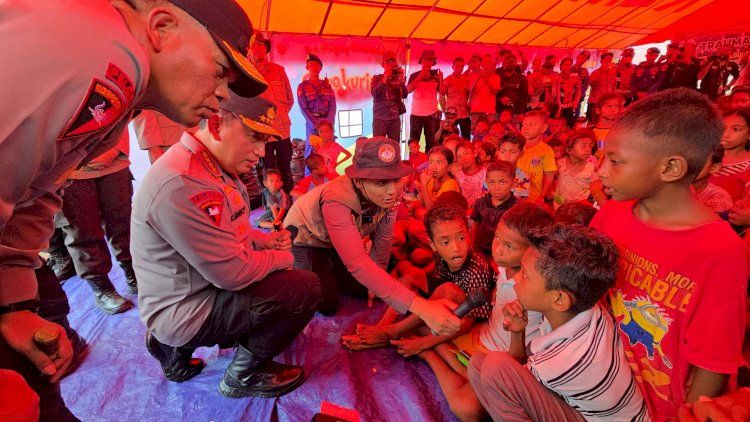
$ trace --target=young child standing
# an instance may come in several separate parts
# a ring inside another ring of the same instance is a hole
[[[588,129],[573,131],[564,145],[568,156],[557,161],[558,172],[558,181],[555,196],[555,210],[564,203],[585,201],[589,203],[607,201],[600,184],[594,184],[599,179],[596,173],[597,161],[591,157],[595,138],[592,131]]]
[[[522,132],[526,140],[526,146],[518,162],[518,167],[525,172],[528,182],[528,199],[533,202],[541,204],[546,197],[552,193],[551,189],[557,169],[553,150],[546,144],[542,142],[544,132],[547,128],[548,115],[541,111],[532,111],[526,114],[522,126]]]
[[[317,132],[321,139],[321,143],[313,148],[314,152],[324,157],[326,167],[331,171],[337,174],[337,166],[344,162],[350,158],[352,154],[335,141],[333,125],[328,119],[321,119],[317,125]],[[340,161],[338,157],[343,153],[343,157]]]
[[[503,309],[505,305],[517,299],[513,286],[521,267],[521,259],[530,245],[526,238],[532,229],[550,226],[554,223],[551,217],[542,207],[526,202],[519,202],[503,214],[495,232],[492,244],[492,257],[498,268],[498,276],[494,302],[490,317],[487,321],[478,321],[469,332],[454,339],[452,343],[441,343],[432,350],[426,350],[418,356],[427,362],[435,374],[452,411],[461,420],[480,420],[487,416],[469,382],[467,368],[457,359],[456,348],[463,356],[470,356],[477,353],[508,352],[511,342],[511,333],[503,328]],[[526,333],[527,342],[538,335],[543,316],[537,312],[529,312]]]
[[[679,88],[662,91],[631,104],[610,131],[599,176],[612,198],[596,215],[591,225],[612,238],[622,252],[616,286],[610,294],[611,305],[625,344],[626,354],[645,395],[651,416],[656,421],[674,420],[681,405],[695,402],[700,396],[715,397],[726,389],[730,377],[742,363],[741,350],[745,328],[745,301],[750,262],[747,250],[728,224],[701,204],[691,191],[691,182],[704,166],[710,153],[718,146],[724,126],[717,110],[707,97],[690,89]]]
[[[575,421],[648,421],[649,417],[643,397],[631,371],[612,317],[599,302],[617,278],[619,252],[612,241],[592,228],[576,225],[558,225],[532,230],[528,237],[531,247],[526,250],[521,259],[521,272],[516,275],[514,289],[518,299],[505,305],[503,327],[511,333],[509,351],[473,355],[468,372],[471,384],[480,402],[494,420]],[[542,333],[527,343],[525,336],[531,311],[542,313],[545,321],[540,328]]]
[[[325,163],[325,158],[319,154],[313,153],[305,159],[306,166],[310,173],[311,174],[303,178],[298,183],[290,193],[291,198],[296,198],[300,197],[314,188],[314,187],[322,185],[338,177],[338,174],[329,171]]]
[[[485,183],[488,189],[488,195],[475,199],[470,217],[475,223],[473,231],[474,248],[488,258],[492,253],[492,245],[494,233],[501,216],[518,201],[512,193],[515,179],[515,166],[508,161],[500,161],[491,164],[487,169]]]
[[[692,183],[697,199],[708,208],[717,213],[724,213],[732,208],[734,203],[729,193],[725,190],[709,181],[710,176],[717,173],[721,169],[724,150],[720,147],[713,151],[707,163]]]
[[[291,207],[291,201],[289,197],[281,188],[283,184],[281,172],[275,169],[267,169],[264,174],[263,183],[265,187],[262,192],[262,204],[265,209],[265,213],[260,216],[257,221],[258,228],[273,228],[275,224],[280,224],[283,219],[286,212]]]

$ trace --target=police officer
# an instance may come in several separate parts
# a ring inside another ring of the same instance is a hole
[[[266,143],[272,136],[279,140],[281,134],[273,128],[276,113],[275,106],[264,98],[245,99],[233,96],[218,113],[203,121],[195,133],[184,133],[180,141],[149,169],[134,200],[132,223],[133,259],[139,282],[139,309],[142,320],[148,328],[146,346],[151,355],[159,361],[167,379],[178,383],[191,378],[202,370],[204,364],[198,359],[191,359],[192,351],[199,346],[237,345],[237,352],[220,384],[220,393],[230,397],[254,396],[269,397],[279,396],[296,388],[305,379],[302,367],[272,362],[272,358],[286,348],[311,319],[320,302],[320,282],[314,273],[299,271],[281,271],[293,265],[290,233],[285,230],[266,235],[251,228],[249,198],[238,175],[245,173],[263,157]]]
[[[714,101],[725,94],[726,90],[730,89],[738,79],[739,75],[739,68],[738,64],[730,59],[732,52],[732,48],[728,45],[724,45],[718,49],[714,55],[710,56],[704,66],[701,70],[698,78],[702,80],[700,91],[706,94]],[[732,82],[729,81],[729,76],[732,76]]]
[[[152,108],[185,125],[194,125],[226,98],[231,75],[238,75],[232,85],[245,95],[254,95],[266,88],[260,77],[244,57],[252,29],[246,14],[234,0],[150,2],[143,0],[78,0],[73,7],[67,0],[13,0],[0,3],[0,53],[8,64],[0,74],[0,114],[4,119],[0,137],[0,167],[8,175],[0,185],[0,367],[20,372],[40,397],[41,420],[67,421],[76,419],[64,406],[57,382],[71,363],[71,344],[65,331],[33,312],[41,305],[40,314],[48,302],[55,302],[62,314],[54,320],[64,323],[68,302],[55,277],[37,277],[33,269],[39,266],[38,252],[45,247],[53,229],[52,216],[60,207],[58,189],[76,167],[114,147],[134,108]],[[33,341],[34,334],[44,327],[60,332],[58,355],[49,358]]]
[[[695,49],[695,44],[692,42],[687,42],[684,47],[680,47],[679,44],[673,43],[668,46],[668,54],[666,58],[668,66],[661,89],[684,87],[693,89],[697,89],[697,83],[700,70],[700,65],[699,60],[691,56]]]
[[[282,134],[282,139],[277,142],[267,142],[266,147],[266,154],[263,160],[264,168],[269,169],[277,169],[282,173],[283,189],[287,194],[292,190],[294,182],[291,170],[291,162],[293,150],[290,135],[291,121],[288,115],[294,103],[294,95],[287,75],[283,66],[269,61],[267,57],[271,50],[271,41],[261,32],[255,29],[255,39],[251,49],[251,56],[256,67],[270,87],[261,95],[265,98],[274,103],[277,107],[278,114],[275,119],[275,129]]]
[[[321,60],[316,54],[308,54],[306,57],[306,68],[308,71],[309,78],[301,82],[298,86],[297,91],[298,103],[306,122],[306,135],[308,142],[310,135],[317,134],[316,126],[319,120],[324,119],[329,120],[332,124],[335,123],[336,111],[336,101],[333,89],[327,79],[321,80],[320,75],[323,65]],[[312,151],[310,147],[306,148],[306,157]]]
[[[642,62],[636,67],[632,77],[631,85],[631,89],[634,99],[640,99],[657,92],[661,86],[668,66],[666,63],[657,63],[656,60],[659,57],[660,51],[657,47],[652,47],[647,50],[647,60]]]
[[[391,51],[386,51],[383,56],[382,66],[385,73],[373,76],[371,87],[371,93],[373,97],[373,136],[385,136],[395,140],[400,140],[401,134],[401,114],[406,112],[404,101],[408,93],[406,88],[404,71],[398,64],[395,52]]]
[[[625,48],[617,66],[617,92],[624,100],[626,106],[632,101],[633,93],[630,86],[635,67],[632,63],[634,55],[634,48]]]

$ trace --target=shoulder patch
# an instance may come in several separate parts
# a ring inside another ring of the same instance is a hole
[[[200,208],[206,215],[209,219],[215,223],[217,227],[220,226],[221,218],[221,214],[223,211],[224,197],[221,193],[214,191],[203,191],[190,198],[191,202]]]
[[[83,102],[75,114],[73,118],[66,127],[59,139],[64,139],[84,134],[98,131],[117,121],[122,114],[125,106],[121,97],[109,86],[103,82],[97,79],[93,79],[88,91]]]
[[[115,65],[110,63],[107,68],[106,73],[106,77],[117,85],[125,95],[126,103],[129,104],[132,102],[135,96],[135,88],[128,75]]]

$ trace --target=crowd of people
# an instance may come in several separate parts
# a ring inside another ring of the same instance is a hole
[[[89,346],[68,322],[69,304],[60,283],[76,274],[91,286],[96,306],[110,316],[136,307],[147,330],[145,348],[172,382],[185,382],[200,374],[205,364],[192,356],[195,348],[216,345],[237,350],[218,387],[225,397],[276,397],[291,392],[305,381],[304,368],[274,360],[301,332],[318,311],[322,318],[337,314],[341,294],[386,301],[387,309],[375,326],[359,324],[340,340],[351,351],[390,346],[403,357],[421,357],[432,369],[452,411],[461,420],[665,420],[699,413],[700,397],[716,397],[734,388],[732,378],[741,367],[750,254],[744,240],[750,221],[750,88],[736,84],[741,72],[726,46],[704,61],[695,58],[695,43],[670,44],[665,55],[650,47],[645,63],[632,65],[633,49],[625,49],[616,65],[613,52],[600,54],[601,65],[589,74],[587,51],[572,57],[527,60],[522,51],[453,58],[451,75],[442,75],[433,49],[421,51],[418,70],[406,76],[393,51],[382,54],[383,73],[372,78],[373,136],[358,138],[353,155],[335,141],[336,96],[327,80],[319,78],[324,62],[312,53],[305,58],[308,77],[297,88],[296,101],[305,119],[305,178],[293,175],[289,112],[296,100],[284,68],[268,60],[272,43],[253,27],[237,1],[202,2],[133,0],[85,1],[91,12],[83,18],[65,2],[16,1],[0,5],[0,50],[20,65],[0,79],[3,96],[23,99],[0,106],[9,123],[0,136],[0,162],[14,175],[0,189],[0,383],[19,386],[13,413],[43,420],[77,420],[60,398],[59,379],[77,369]],[[152,164],[134,198],[126,126],[130,121]],[[41,49],[60,44],[64,59],[43,67],[16,48],[19,38]],[[107,242],[124,272],[128,294],[118,294],[108,276],[113,264]],[[401,123],[410,94],[408,157],[401,158]],[[486,300],[461,318],[454,312],[459,305],[483,290]],[[43,76],[34,96],[24,95],[15,77]],[[54,351],[42,346],[37,335],[51,329],[57,342]],[[351,157],[352,163],[340,174],[337,168]],[[86,42],[60,43],[59,36]],[[107,36],[89,37],[92,28]],[[55,23],[57,33],[42,30]],[[264,209],[252,222],[252,210]]]

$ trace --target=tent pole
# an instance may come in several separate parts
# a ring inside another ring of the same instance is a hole
[[[270,40],[270,33],[269,29],[270,21],[270,15],[272,4],[272,0],[268,0],[267,5],[266,21],[265,26],[265,33],[266,39]],[[273,62],[274,56],[273,48],[272,50],[271,48],[270,57],[271,62]]]

